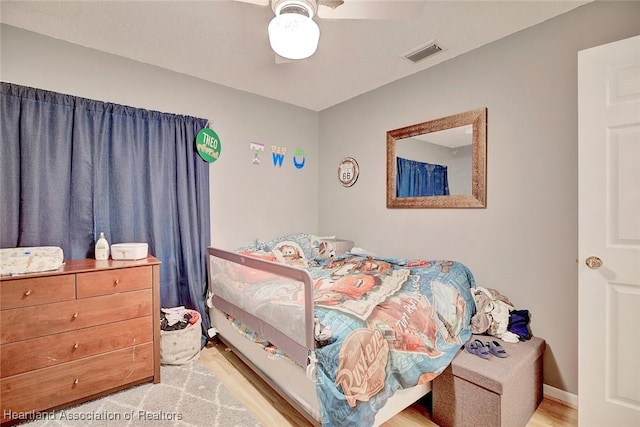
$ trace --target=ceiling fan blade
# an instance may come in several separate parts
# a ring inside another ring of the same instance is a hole
[[[248,3],[262,6],[266,6],[270,4],[270,0],[235,0],[233,1]]]
[[[372,0],[345,0],[342,5],[334,9],[325,5],[323,1],[318,1],[318,17],[328,19],[377,19],[381,20],[388,19],[403,19],[410,18],[419,14],[427,2],[415,0],[411,1],[394,1]]]

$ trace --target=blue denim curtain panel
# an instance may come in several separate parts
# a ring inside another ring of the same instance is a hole
[[[150,253],[161,260],[161,305],[167,307],[183,305],[198,310],[202,315],[204,328],[210,327],[205,302],[207,286],[206,249],[210,244],[209,165],[200,158],[195,150],[195,136],[208,122],[203,119],[135,108],[0,82],[0,180],[0,247],[41,246],[60,246],[67,260],[93,257],[93,247],[99,233],[104,232],[109,242],[148,242]]]

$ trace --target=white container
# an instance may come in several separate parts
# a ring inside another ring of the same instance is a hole
[[[109,245],[107,241],[103,232],[101,232],[98,240],[95,245],[95,260],[107,260],[109,257]]]
[[[117,244],[111,244],[111,253],[112,259],[117,260],[136,260],[146,258],[148,254],[148,243],[119,243]]]

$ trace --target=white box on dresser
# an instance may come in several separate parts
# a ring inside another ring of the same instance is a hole
[[[70,260],[57,271],[0,278],[0,398],[3,424],[10,424],[30,413],[34,413],[57,409],[147,381],[160,382],[159,277],[160,261],[152,256],[141,260],[123,261]]]
[[[146,258],[148,255],[148,243],[119,243],[117,244],[111,244],[111,255],[112,259],[117,260],[136,260]]]

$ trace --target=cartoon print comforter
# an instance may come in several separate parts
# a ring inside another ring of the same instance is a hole
[[[430,381],[446,368],[462,345],[470,338],[469,323],[476,309],[470,289],[475,286],[472,274],[463,264],[450,261],[411,261],[353,256],[346,257],[328,262],[319,268],[310,269],[315,282],[315,314],[322,325],[329,326],[333,335],[328,344],[316,349],[317,367],[317,392],[321,405],[323,426],[372,425],[377,411],[396,390],[407,388]]]
[[[317,389],[323,426],[363,426],[372,425],[377,412],[395,391],[431,381],[448,366],[458,350],[471,336],[469,325],[475,309],[471,288],[476,286],[472,274],[465,265],[452,261],[413,261],[346,254],[338,258],[312,260],[306,267],[314,281],[314,315],[323,329],[331,335],[316,348],[317,368]],[[254,307],[243,307],[265,319],[271,316],[275,324],[285,324],[293,330],[302,328],[301,289],[289,289],[267,281],[261,281],[256,277],[251,287],[252,296],[243,295],[241,301]]]

